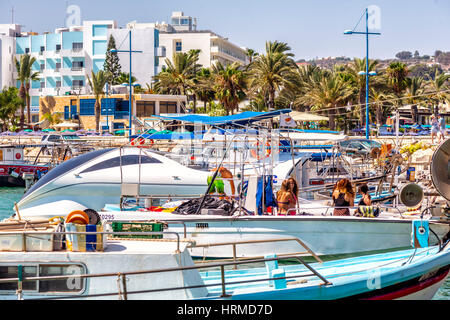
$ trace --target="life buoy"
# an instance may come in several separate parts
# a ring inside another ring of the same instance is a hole
[[[134,146],[136,143],[136,139],[132,139],[131,141],[131,145]]]
[[[66,223],[89,224],[89,217],[84,211],[78,210],[76,210],[69,213],[66,218]]]
[[[259,145],[260,147],[260,142],[258,141],[251,146],[253,147],[250,152],[251,152],[252,157],[257,159],[258,160],[262,159],[262,156],[258,153]],[[264,153],[266,158],[268,158],[271,154],[271,148],[269,142],[266,142],[265,145],[265,149]]]
[[[15,156],[15,157],[17,160],[21,159],[21,154],[20,153],[16,153]]]

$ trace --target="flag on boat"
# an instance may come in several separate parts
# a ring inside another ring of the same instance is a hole
[[[296,123],[290,115],[291,114],[281,114],[280,117],[280,126],[283,127],[296,127]]]

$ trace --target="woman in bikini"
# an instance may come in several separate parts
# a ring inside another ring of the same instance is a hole
[[[349,208],[340,208],[341,207],[350,207],[354,206],[354,202],[355,194],[353,187],[351,183],[348,179],[344,178],[344,179],[339,180],[336,184],[333,189],[332,196],[334,206],[339,208],[335,208],[333,214],[335,216],[349,216],[350,212]]]
[[[295,199],[293,194],[290,190],[290,185],[288,180],[284,180],[282,184],[280,189],[277,193],[277,198],[278,210],[279,214],[287,214],[289,210],[290,209],[295,208],[296,203],[296,199]]]

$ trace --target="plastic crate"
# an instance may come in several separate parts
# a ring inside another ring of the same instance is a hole
[[[163,223],[148,223],[132,222],[128,222],[112,221],[112,228],[114,232],[162,232],[164,227]],[[163,238],[163,235],[156,234],[152,235],[153,234],[147,235],[149,234],[143,235],[121,235],[115,234],[114,237],[123,238],[140,238],[155,239],[159,239]]]

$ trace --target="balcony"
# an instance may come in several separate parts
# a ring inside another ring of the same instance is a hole
[[[84,50],[82,49],[75,49],[69,50],[65,49],[67,50],[61,50],[61,56],[76,57],[84,57],[85,55]]]
[[[66,68],[61,68],[60,71],[61,76],[72,76],[79,75],[77,76],[84,75],[85,69],[84,67],[69,67],[71,68],[64,67]]]

